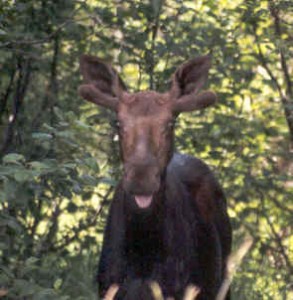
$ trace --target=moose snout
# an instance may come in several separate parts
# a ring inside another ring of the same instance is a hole
[[[158,166],[154,161],[151,163],[147,163],[147,161],[143,161],[145,162],[137,163],[138,162],[125,164],[124,171],[124,176],[123,181],[124,189],[129,193],[133,195],[151,195],[158,191],[160,186],[160,174]]]

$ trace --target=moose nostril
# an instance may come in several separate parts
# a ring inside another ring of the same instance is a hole
[[[130,181],[132,178],[133,177],[133,173],[134,173],[132,169],[125,169],[124,172],[124,178],[128,181]]]
[[[124,175],[125,180],[129,180],[130,178],[129,172],[125,172]]]

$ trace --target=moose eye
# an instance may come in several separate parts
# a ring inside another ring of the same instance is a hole
[[[118,130],[121,126],[121,123],[117,120],[115,122],[115,126]]]
[[[173,128],[175,126],[176,122],[176,120],[172,120],[168,122],[167,125],[168,128]]]
[[[164,133],[167,133],[174,128],[175,124],[175,120],[172,120],[168,122],[162,129],[163,134]]]
[[[110,123],[112,127],[118,130],[119,129],[121,125],[119,121],[117,120],[115,120]]]

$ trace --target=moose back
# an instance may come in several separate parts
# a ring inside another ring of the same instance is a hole
[[[225,196],[220,186],[207,165],[198,159],[187,155],[175,154],[173,150],[174,128],[174,121],[180,113],[207,108],[216,102],[216,95],[210,91],[199,92],[206,80],[210,66],[210,59],[206,56],[195,58],[178,67],[173,75],[171,87],[167,92],[144,91],[129,93],[115,70],[109,65],[94,56],[84,55],[80,59],[81,70],[85,83],[79,87],[79,94],[87,100],[116,112],[120,147],[120,153],[123,164],[123,176],[116,189],[107,221],[97,277],[100,296],[104,297],[113,286],[120,288],[114,299],[124,299],[127,294],[127,286],[137,279],[157,282],[161,288],[164,296],[181,300],[187,286],[194,285],[200,288],[200,293],[197,299],[214,299],[225,276],[227,258],[231,250],[231,229],[227,212]]]

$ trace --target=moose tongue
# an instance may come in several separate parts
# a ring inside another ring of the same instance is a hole
[[[149,196],[143,195],[135,195],[135,200],[137,204],[140,208],[145,208],[149,207],[152,201],[153,197],[152,195],[147,195]]]

